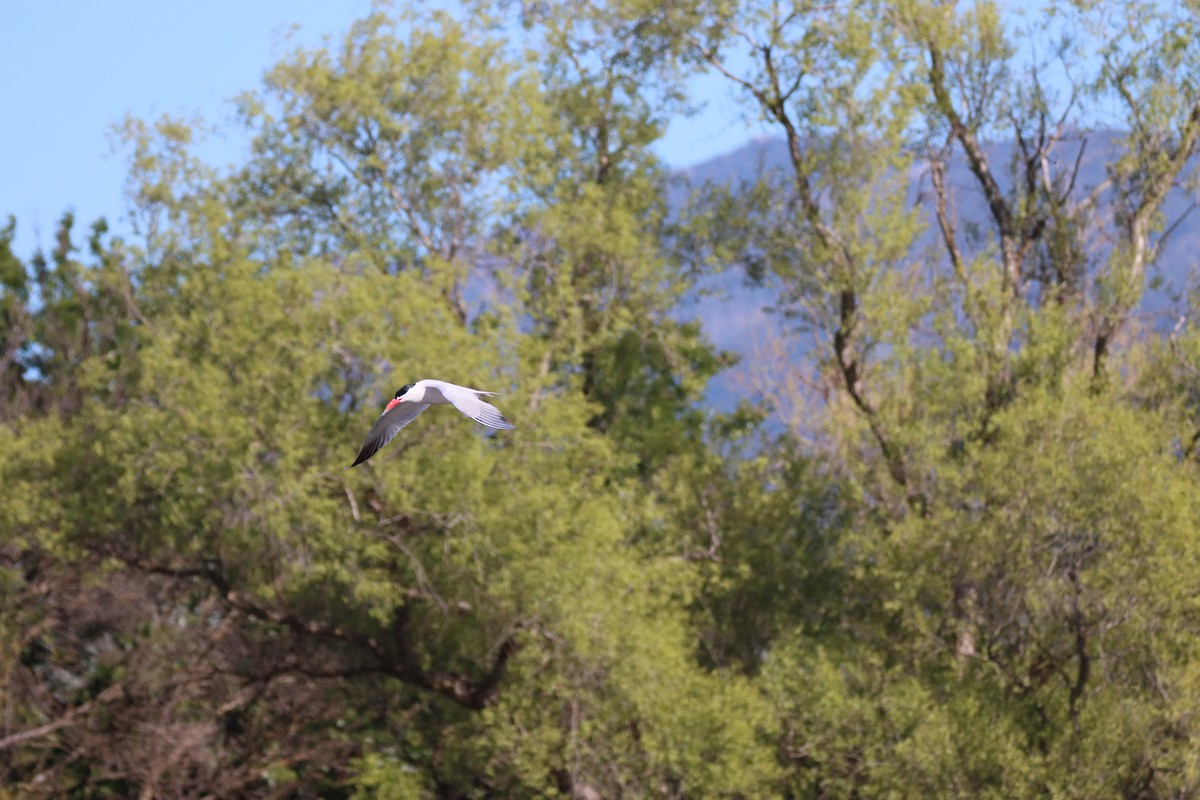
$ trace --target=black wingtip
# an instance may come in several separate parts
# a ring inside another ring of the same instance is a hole
[[[379,448],[371,449],[368,447],[364,447],[360,452],[354,462],[348,467],[344,471],[355,467],[367,461],[377,452]]]

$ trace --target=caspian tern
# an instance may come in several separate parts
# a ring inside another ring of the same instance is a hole
[[[515,429],[514,425],[507,421],[498,409],[479,398],[483,396],[495,396],[495,392],[477,390],[438,380],[426,379],[408,384],[396,392],[368,434],[356,459],[349,469],[367,460],[394,438],[400,430],[410,423],[429,406],[435,404],[451,404],[464,415],[489,428],[503,430]]]

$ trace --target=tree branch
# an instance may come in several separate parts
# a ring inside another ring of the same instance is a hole
[[[496,655],[484,676],[477,680],[460,673],[425,670],[421,665],[421,659],[410,647],[407,626],[409,607],[406,603],[398,608],[393,623],[394,646],[390,647],[375,637],[336,624],[303,618],[293,613],[263,606],[232,587],[219,562],[214,560],[197,567],[171,567],[155,564],[140,557],[113,555],[131,567],[148,573],[183,579],[204,579],[212,585],[231,609],[251,618],[283,627],[298,636],[331,640],[350,645],[373,660],[373,665],[359,665],[337,670],[316,671],[319,677],[350,677],[357,674],[374,673],[389,675],[410,685],[440,694],[466,708],[479,710],[493,703],[508,661],[519,648],[515,630],[501,641]]]
[[[969,167],[980,183],[1000,235],[1004,267],[1005,285],[1014,294],[1020,289],[1020,260],[1014,215],[1005,198],[992,172],[987,158],[975,134],[964,122],[955,107],[947,87],[942,52],[934,42],[930,40],[928,47],[930,58],[929,80],[938,110],[948,122],[952,136],[958,140],[967,156]]]

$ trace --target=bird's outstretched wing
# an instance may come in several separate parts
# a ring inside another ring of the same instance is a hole
[[[349,469],[367,460],[394,438],[400,430],[410,423],[430,405],[422,403],[403,402],[382,413],[368,434],[356,459]]]
[[[480,424],[493,429],[506,430],[515,429],[516,426],[507,421],[497,408],[479,398],[475,391],[452,384],[446,384],[440,387],[443,395],[451,402],[458,411]]]

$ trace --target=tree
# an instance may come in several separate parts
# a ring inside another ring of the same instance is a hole
[[[1191,468],[1180,469],[1171,396],[1156,379],[1148,395],[1135,377],[1163,366],[1162,349],[1143,331],[1129,332],[1119,356],[1127,377],[1111,384],[1114,332],[1140,300],[1145,273],[1136,254],[1153,252],[1130,220],[1155,218],[1193,151],[1187,58],[1173,46],[1174,10],[1139,6],[1138,48],[1119,43],[1097,61],[1084,58],[1108,19],[1126,19],[1124,6],[1065,7],[1070,23],[1044,17],[1021,23],[987,2],[963,6],[853,3],[721,6],[687,37],[697,60],[724,76],[785,139],[791,168],[733,193],[718,187],[693,208],[701,253],[778,289],[781,309],[817,342],[810,355],[826,393],[806,431],[859,492],[848,508],[850,535],[834,523],[823,536],[844,548],[843,592],[828,599],[835,624],[805,627],[762,648],[760,670],[783,715],[783,757],[795,795],[1164,796],[1195,791],[1188,745],[1194,735],[1167,700],[1188,694],[1186,649],[1155,650],[1159,628],[1188,629],[1184,595],[1196,533]],[[1130,136],[1098,185],[1083,186],[1086,103],[1111,95],[1135,117],[1152,108],[1154,134]],[[1064,98],[1042,82],[1049,61],[1018,45],[1018,24],[1057,57],[1073,82]],[[908,181],[923,171],[933,190],[926,206]],[[1113,234],[1115,245],[1093,259],[1097,232]],[[1161,541],[1177,561],[1152,566]],[[1113,770],[1079,770],[1076,765],[1104,763]],[[1080,44],[1063,33],[1097,36]]]
[[[1164,215],[1192,174],[1194,59],[1182,10],[1113,2],[1066,5],[1023,16],[988,3],[563,3],[474,3],[461,14],[376,11],[321,48],[292,52],[238,106],[252,146],[240,164],[217,170],[194,156],[203,123],[127,121],[133,238],[114,239],[98,224],[84,249],[66,216],[50,256],[13,254],[13,225],[0,230],[0,531],[0,669],[7,695],[0,750],[6,786],[20,796],[569,797],[1189,797],[1198,791],[1194,592],[1200,521],[1196,502],[1199,339],[1183,304],[1164,330],[1140,322],[1148,272],[1181,227]],[[672,174],[651,151],[669,118],[693,106],[689,78],[714,74],[782,136],[786,167],[740,186],[699,187],[683,208],[670,205]],[[704,273],[771,286],[787,374],[760,370],[765,403],[714,414],[702,400],[707,381],[731,362],[684,313]],[[516,431],[492,434],[432,409],[364,467],[343,471],[380,404],[400,384],[429,375],[497,390]],[[778,428],[770,404],[799,389],[803,411]],[[1094,125],[1101,104],[1129,114],[1118,126]]]
[[[127,246],[123,270],[144,318],[119,373],[101,356],[83,360],[80,405],[63,422],[63,435],[32,442],[51,425],[6,430],[4,480],[31,500],[6,509],[19,540],[10,572],[13,599],[49,592],[53,613],[13,618],[9,670],[21,676],[20,730],[5,742],[14,786],[52,791],[327,795],[403,780],[409,791],[441,795],[754,794],[772,778],[767,708],[745,680],[715,675],[694,661],[685,602],[698,578],[692,562],[636,540],[650,530],[666,543],[683,535],[662,530],[648,479],[673,452],[702,446],[697,416],[687,405],[719,362],[693,326],[678,325],[642,344],[669,316],[679,286],[660,284],[672,267],[660,250],[661,213],[647,136],[630,140],[604,183],[587,167],[597,150],[539,109],[584,94],[587,84],[545,86],[482,25],[412,17],[397,26],[375,14],[353,29],[337,52],[298,53],[271,74],[266,98],[243,100],[246,121],[258,131],[249,162],[222,176],[190,156],[193,128],[177,121],[127,126],[141,244]],[[387,376],[442,375],[502,390],[519,432],[489,439],[455,418],[428,415],[364,470],[341,472]],[[514,239],[532,229],[558,248],[580,285],[539,283]],[[544,196],[544,152],[511,166],[510,133],[528,125],[558,137],[535,145],[574,155]],[[507,302],[472,303],[470,295],[487,276],[506,276]],[[633,399],[655,409],[654,426],[618,423]],[[585,322],[565,333],[551,317],[552,298]],[[74,608],[117,596],[113,614],[75,618]],[[613,107],[611,125],[638,129],[631,110]],[[602,268],[622,275],[604,302]],[[49,587],[29,575],[30,562],[55,576]],[[500,185],[511,188],[519,203],[497,200]],[[623,401],[621,387],[649,387]]]

